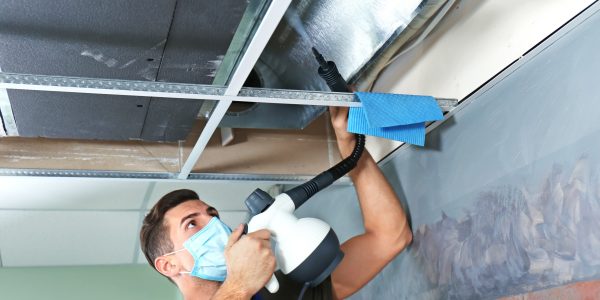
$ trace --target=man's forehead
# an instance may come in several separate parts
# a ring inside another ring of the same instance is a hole
[[[168,223],[175,222],[180,222],[181,218],[193,213],[197,212],[201,213],[205,212],[208,205],[202,201],[197,199],[193,199],[184,202],[171,209],[165,214],[165,218]]]

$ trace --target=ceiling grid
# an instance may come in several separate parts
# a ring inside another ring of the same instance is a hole
[[[248,88],[242,87],[247,78],[273,35],[289,7],[292,0],[272,0],[262,18],[258,17],[253,22],[258,25],[252,37],[246,40],[247,46],[243,52],[227,86],[216,86],[184,83],[158,82],[157,72],[152,81],[141,81],[117,79],[105,79],[59,76],[33,75],[14,73],[0,73],[0,88],[35,91],[48,91],[72,93],[82,93],[99,95],[132,96],[155,98],[166,100],[186,99],[203,100],[218,100],[218,105],[206,124],[187,159],[183,161],[184,157],[180,157],[179,173],[125,172],[113,172],[89,170],[76,171],[72,170],[19,169],[0,169],[0,175],[19,176],[54,176],[77,177],[118,178],[175,179],[210,180],[274,180],[291,182],[304,180],[310,176],[283,175],[217,174],[191,174],[214,132],[221,122],[232,102],[237,101],[257,103],[289,104],[331,106],[361,106],[357,97],[350,93],[339,93]],[[444,111],[449,111],[458,103],[455,99],[436,99]],[[170,20],[169,31],[170,33],[179,6],[177,2],[173,6],[174,13]],[[328,145],[330,165],[332,160],[331,145]],[[165,41],[162,41],[163,56],[166,50]],[[158,68],[164,65],[161,58]],[[178,106],[174,104],[170,102],[166,105]]]
[[[271,37],[290,4],[292,0],[281,0],[272,2],[259,26],[233,74],[225,92],[225,96],[236,96],[239,92],[255,64]],[[233,100],[224,100],[219,103],[213,112],[192,151],[181,169],[178,179],[187,179],[189,175],[221,121]]]
[[[14,136],[18,136],[18,132],[12,109],[9,98],[8,93],[6,89],[0,88],[0,131],[2,131],[0,135]],[[0,67],[0,73],[3,71]]]

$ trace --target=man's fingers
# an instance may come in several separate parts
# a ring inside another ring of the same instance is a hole
[[[243,233],[244,228],[244,224],[240,224],[232,233],[230,236],[227,244],[226,247],[227,248],[231,247],[233,244],[239,240]]]
[[[269,240],[271,236],[270,232],[269,231],[265,229],[261,229],[261,230],[256,231],[248,234],[249,237],[265,240]]]
[[[338,111],[339,113],[339,107],[331,106],[329,108],[331,118],[335,119],[335,116],[336,118]]]
[[[335,107],[331,106],[333,107],[329,107],[330,114],[332,119],[334,119],[334,120],[341,117],[345,117],[348,115],[349,109],[348,107]]]
[[[350,107],[342,107],[338,108],[338,114],[341,116],[346,117],[348,116],[349,108]]]
[[[336,131],[339,130],[346,130],[347,126],[349,109],[348,107],[336,107],[334,110],[333,106],[331,109],[330,107],[331,118],[331,122],[333,127]]]
[[[270,240],[260,240],[261,245],[266,249],[271,249],[271,244]]]

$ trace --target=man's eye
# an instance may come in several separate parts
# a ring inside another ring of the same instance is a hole
[[[195,227],[196,225],[195,221],[190,221],[187,226],[187,229],[190,229]]]

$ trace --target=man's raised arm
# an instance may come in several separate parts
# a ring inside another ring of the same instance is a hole
[[[365,150],[355,169],[349,174],[354,183],[357,193],[364,222],[365,232],[343,243],[341,247],[345,255],[342,261],[332,274],[332,281],[334,296],[339,299],[345,298],[356,292],[370,281],[374,277],[412,241],[412,234],[407,222],[406,216],[394,191],[369,153]],[[355,145],[355,135],[347,132],[348,108],[339,108],[331,107],[330,111],[332,124],[335,130],[340,153],[344,158],[350,155]]]

